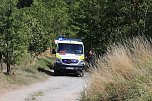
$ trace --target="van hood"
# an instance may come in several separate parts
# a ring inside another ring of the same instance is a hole
[[[62,55],[58,53],[56,55],[57,58],[64,59],[72,59],[83,60],[84,58],[84,54],[67,54],[69,53]]]

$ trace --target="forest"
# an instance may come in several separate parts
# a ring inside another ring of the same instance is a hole
[[[147,37],[149,40],[152,36],[152,0],[0,0],[0,58],[0,62],[7,64],[7,74],[11,73],[10,72],[10,67],[21,63],[26,53],[30,53],[33,58],[47,50],[48,47],[50,47],[50,40],[53,40],[58,37],[61,36],[73,38],[81,38],[85,44],[85,49],[94,48],[98,53],[103,54],[111,44],[122,42],[128,39],[131,39],[135,37],[142,36]]]

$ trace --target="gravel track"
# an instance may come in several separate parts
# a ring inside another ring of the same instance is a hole
[[[81,98],[81,92],[84,90],[88,77],[85,73],[85,76],[83,77],[64,76],[50,76],[50,77],[47,81],[40,83],[35,84],[25,87],[21,89],[16,90],[8,92],[0,96],[0,101],[79,101]]]

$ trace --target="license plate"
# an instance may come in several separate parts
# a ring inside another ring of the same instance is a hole
[[[75,68],[73,67],[66,67],[66,69],[74,70],[73,69]]]

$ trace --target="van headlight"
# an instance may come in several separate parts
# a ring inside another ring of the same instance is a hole
[[[85,65],[85,62],[84,61],[80,61],[79,64],[80,65]]]
[[[62,63],[61,60],[62,59],[57,58],[56,61],[56,63]]]

